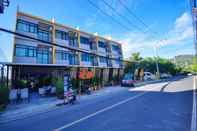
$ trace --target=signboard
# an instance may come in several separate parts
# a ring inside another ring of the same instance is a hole
[[[69,76],[68,75],[64,75],[64,96],[68,95],[67,94],[68,89],[69,85]]]
[[[89,70],[87,69],[89,68],[84,68],[80,70],[79,74],[79,78],[82,79],[90,79],[94,76],[94,72]]]

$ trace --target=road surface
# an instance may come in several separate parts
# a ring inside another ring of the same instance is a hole
[[[63,106],[53,111],[46,113],[34,116],[21,120],[14,121],[6,123],[0,125],[0,131],[46,131],[54,130],[73,131],[190,131],[191,126],[193,98],[193,77],[179,78],[175,79],[168,84],[164,83],[158,83],[129,90],[126,89],[117,93],[108,95],[108,96],[99,97],[95,99],[90,99],[81,103],[71,106],[72,105]]]

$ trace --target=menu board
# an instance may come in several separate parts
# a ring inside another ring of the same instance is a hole
[[[64,75],[64,96],[68,95],[67,94],[69,83],[68,84],[69,76],[68,75]]]

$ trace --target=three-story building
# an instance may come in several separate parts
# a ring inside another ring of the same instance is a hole
[[[69,73],[73,77],[78,78],[77,74],[78,75],[81,68],[94,68],[96,75],[104,80],[104,83],[110,82],[113,78],[113,76],[120,78],[122,73],[122,48],[120,43],[89,33],[73,28],[56,23],[53,19],[52,21],[47,20],[21,12],[17,12],[16,25],[16,32],[41,40],[48,42],[48,43],[27,38],[19,36],[14,36],[13,64],[12,70],[13,80],[20,79],[20,78],[31,79],[38,78],[42,76],[49,75],[62,76],[66,73]],[[49,43],[55,43],[61,46],[55,46]],[[79,52],[71,49],[77,49],[83,52]],[[64,46],[70,48],[63,48]],[[91,54],[87,53],[90,52]]]

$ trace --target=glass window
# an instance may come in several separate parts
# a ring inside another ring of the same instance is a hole
[[[64,51],[57,51],[56,54],[56,58],[59,60],[68,60],[68,53]]]
[[[33,23],[19,19],[18,18],[17,25],[17,30],[24,31],[24,32],[37,33],[37,25]]]
[[[81,60],[85,62],[89,62],[90,60],[90,55],[86,53],[82,53],[81,58]]]
[[[26,56],[26,49],[24,48],[16,48],[16,56]]]
[[[116,65],[117,64],[120,64],[120,61],[119,60],[115,60]]]
[[[22,45],[18,45],[17,43],[16,48],[16,50],[15,54],[16,56],[31,57],[35,57],[36,55],[36,48],[31,46]]]
[[[33,57],[34,55],[34,50],[30,49],[28,53],[30,57]]]
[[[100,62],[102,63],[106,63],[107,61],[108,60],[104,57],[99,57]]]
[[[68,54],[69,64],[74,65],[80,64],[78,62],[77,55],[72,53],[70,53]]]
[[[57,60],[61,60],[61,52],[56,52],[56,58]]]
[[[45,41],[51,41],[51,33],[47,31],[39,29],[38,32],[38,38]]]
[[[112,50],[115,51],[119,51],[119,47],[116,45],[112,45]]]
[[[98,45],[100,48],[106,48],[106,44],[104,42],[100,41],[99,40]]]
[[[45,49],[38,49],[37,54],[37,63],[46,64],[50,63],[49,62],[49,51]]]
[[[80,37],[80,43],[87,44],[89,44],[89,39],[85,37],[81,36]]]
[[[58,30],[57,29],[55,34],[57,39],[66,40],[68,40],[68,33],[63,31]]]

